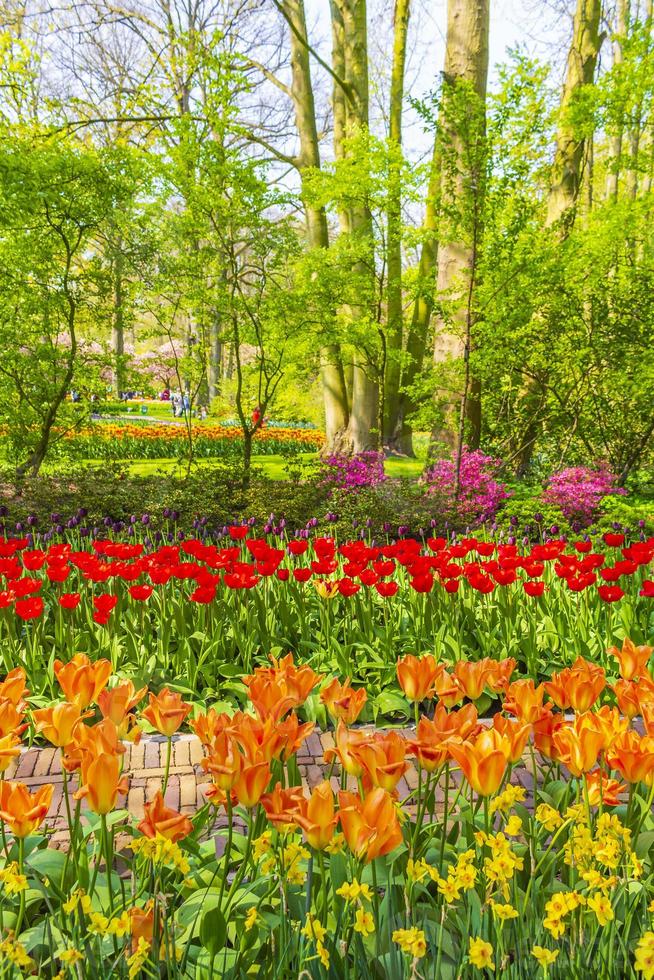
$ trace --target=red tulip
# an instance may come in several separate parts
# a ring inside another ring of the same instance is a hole
[[[15,611],[18,616],[25,621],[32,619],[38,618],[42,615],[44,608],[44,604],[43,599],[39,596],[33,596],[15,601]]]
[[[601,599],[608,603],[618,602],[625,594],[623,590],[617,585],[609,586],[611,585],[603,585],[598,587],[598,593]]]
[[[379,581],[381,582],[376,582],[374,586],[376,590],[382,597],[387,598],[394,596],[397,592],[399,587],[397,582],[393,582]]]
[[[59,598],[59,605],[65,609],[75,609],[79,604],[81,600],[81,595],[77,592],[73,593],[62,593]]]
[[[153,591],[153,586],[151,585],[141,584],[143,585],[133,585],[128,589],[131,598],[137,601],[146,601],[151,595]]]

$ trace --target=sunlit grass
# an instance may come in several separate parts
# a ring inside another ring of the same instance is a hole
[[[289,458],[278,455],[260,455],[252,457],[252,466],[268,479],[280,481],[296,478],[297,473],[310,468],[313,463],[317,462],[318,453],[303,453]],[[181,478],[187,471],[187,464],[183,461],[162,458],[160,459],[121,461],[120,466],[129,476],[151,476],[159,474]],[[399,457],[385,460],[385,471],[389,477],[418,478],[424,467],[424,460]],[[229,459],[200,460],[193,466],[197,470],[207,469],[229,465]],[[102,468],[108,464],[101,460],[88,460],[86,466]],[[238,460],[234,459],[234,467],[238,467]]]

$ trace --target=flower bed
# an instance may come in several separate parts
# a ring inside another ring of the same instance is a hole
[[[575,635],[575,650],[610,669],[604,648],[628,633],[647,639],[654,591],[650,568],[654,553],[654,539],[627,543],[622,535],[607,534],[596,542],[556,540],[526,548],[467,538],[458,541],[402,539],[373,547],[362,540],[339,543],[328,537],[292,539],[254,537],[247,525],[229,527],[224,537],[173,541],[151,549],[140,541],[85,540],[69,530],[67,540],[42,542],[26,537],[0,541],[0,651],[7,669],[24,662],[31,687],[47,697],[54,695],[47,661],[81,651],[109,657],[138,683],[153,677],[161,684],[171,677],[185,694],[201,697],[214,693],[235,701],[244,694],[236,678],[251,671],[271,649],[291,649],[318,669],[336,670],[367,684],[373,695],[368,716],[406,713],[406,701],[397,695],[394,664],[402,653],[432,651],[445,659],[514,656],[524,674],[536,679],[571,661],[572,651],[566,637]]]
[[[431,656],[403,658],[397,665],[398,684],[415,709],[416,737],[354,728],[367,693],[285,658],[244,678],[249,700],[246,713],[196,712],[174,691],[147,692],[113,676],[111,662],[79,656],[52,664],[60,695],[54,704],[29,710],[23,669],[15,669],[0,685],[1,765],[4,772],[19,749],[25,723],[61,748],[70,839],[68,853],[52,851],[42,830],[54,788],[1,781],[0,938],[6,973],[88,977],[203,976],[474,977],[493,971],[504,977],[652,977],[654,958],[652,849],[654,778],[654,681],[648,667],[652,650],[627,642],[608,653],[622,677],[609,689],[603,669],[580,658],[544,686],[513,678],[513,660],[460,662],[451,674]],[[166,805],[167,764],[157,793],[136,827],[119,807],[129,785],[121,766],[124,739],[136,740],[141,723],[159,732],[168,742],[187,721],[203,743],[207,804],[192,818]],[[296,756],[314,727],[296,714],[311,695],[320,697],[336,727],[334,748],[325,753],[333,775],[309,790],[299,782]],[[512,769],[526,753],[533,768],[535,794],[527,807],[525,789],[511,783]],[[490,727],[480,725],[476,705],[485,690],[500,700]],[[218,810],[227,814],[222,857],[206,837]],[[403,804],[398,803],[396,789],[403,776],[414,789]]]
[[[67,434],[62,441],[66,455],[74,459],[118,460],[172,458],[183,456],[188,450],[187,434],[182,425],[148,423],[96,423],[91,427]],[[323,446],[324,436],[319,430],[263,427],[254,436],[254,453],[270,455],[318,451]],[[243,452],[243,434],[241,428],[218,425],[193,425],[194,454],[197,459],[235,457]]]

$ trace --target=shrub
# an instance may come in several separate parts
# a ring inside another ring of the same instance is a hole
[[[349,491],[357,491],[363,488],[376,487],[387,479],[384,470],[384,453],[375,451],[366,451],[353,456],[335,455],[329,456],[325,461],[325,467],[323,480],[328,486]]]
[[[626,494],[626,490],[616,487],[616,477],[604,464],[595,469],[580,466],[566,468],[552,475],[542,496],[543,502],[558,506],[566,519],[582,527],[590,525],[597,515],[600,503],[609,494]]]
[[[440,513],[450,515],[450,523],[474,526],[493,520],[504,502],[511,494],[506,485],[498,480],[496,476],[503,462],[478,450],[471,451],[464,445],[461,456],[458,493],[456,486],[456,463],[454,458],[439,460],[428,468],[421,479],[426,497],[430,497]]]

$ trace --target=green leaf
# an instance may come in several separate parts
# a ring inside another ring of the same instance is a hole
[[[210,956],[214,957],[224,947],[227,930],[227,925],[224,916],[217,906],[205,911],[202,917],[200,928],[200,938],[204,948],[208,950]]]

